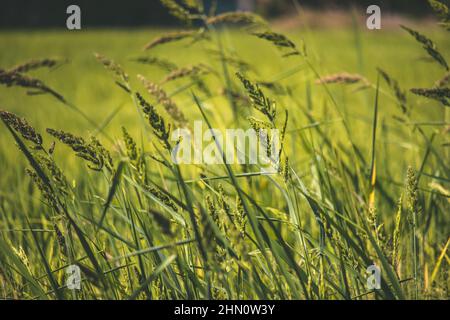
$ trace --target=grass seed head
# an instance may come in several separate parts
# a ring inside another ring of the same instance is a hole
[[[33,171],[29,169],[24,170],[30,178],[40,191],[45,203],[46,203],[57,211],[59,211],[59,203],[50,186],[42,181],[42,179]]]
[[[41,80],[15,72],[0,72],[0,84],[4,85],[7,87],[12,87],[16,86],[30,89],[34,89],[41,93],[47,93],[53,96],[60,101],[64,103],[67,103],[63,96],[51,88],[44,84]]]
[[[144,50],[149,50],[164,44],[173,42],[192,37],[196,34],[196,31],[180,31],[178,32],[172,32],[156,38],[144,46]]]
[[[195,65],[181,68],[174,70],[167,75],[160,83],[160,84],[164,84],[171,81],[190,76],[196,76],[202,74],[208,73],[209,71],[201,64],[197,65]]]
[[[257,25],[264,26],[268,24],[264,19],[258,15],[248,12],[244,12],[230,12],[224,13],[211,17],[206,20],[206,23],[210,25],[222,24],[226,23],[244,25]]]
[[[13,67],[12,68],[8,70],[8,72],[15,73],[25,73],[41,68],[52,68],[56,66],[60,61],[56,59],[46,58],[42,59],[33,59]]]
[[[418,32],[407,27],[401,25],[401,27],[405,30],[411,35],[420,43],[421,43],[423,47],[427,52],[434,60],[448,71],[449,71],[449,67],[444,57],[441,55],[433,41],[422,34]]]
[[[408,112],[407,105],[406,93],[400,88],[398,81],[389,76],[386,72],[379,68],[378,69],[379,73],[393,91],[401,107],[403,113],[405,114]]]
[[[57,241],[61,252],[63,256],[67,257],[68,255],[68,250],[66,244],[66,240],[63,234],[57,225],[55,221],[53,224],[53,227],[55,232]]]
[[[0,118],[6,123],[10,126],[16,131],[21,134],[23,138],[34,143],[38,147],[42,147],[43,139],[42,141],[42,136],[38,133],[36,131],[31,125],[29,125],[25,118],[21,118],[14,114],[7,111],[0,111]]]
[[[173,211],[178,212],[178,208],[174,202],[172,201],[170,197],[158,189],[151,186],[144,186],[145,190],[150,193],[167,206],[171,208]]]
[[[264,94],[257,84],[253,84],[252,82],[239,73],[237,73],[237,77],[240,79],[248,94],[250,98],[255,109],[256,109],[262,113],[273,123],[276,117],[276,108],[275,103],[264,95]]]
[[[406,188],[406,203],[410,216],[419,214],[420,210],[419,204],[418,183],[417,177],[415,171],[412,167],[408,167],[407,171]]]
[[[143,112],[148,120],[150,125],[152,128],[154,133],[161,142],[166,149],[170,150],[171,147],[168,141],[170,133],[170,124],[166,126],[164,118],[159,115],[156,110],[154,106],[150,105],[139,93],[136,93],[136,96],[140,106],[141,106]]]
[[[123,139],[125,143],[127,155],[130,160],[132,161],[136,161],[138,158],[138,151],[136,146],[136,142],[134,140],[130,135],[126,129],[126,128],[122,126]]]
[[[96,53],[95,52],[95,57],[106,69],[111,71],[112,72],[120,79],[126,83],[128,83],[129,77],[125,72],[121,66],[110,59],[100,54]]]
[[[450,72],[447,72],[442,78],[435,83],[434,87],[439,88],[448,87],[450,84]]]
[[[150,208],[149,213],[157,224],[163,233],[169,236],[173,235],[172,229],[172,225],[171,221],[162,214],[155,210],[151,209]]]
[[[316,81],[317,84],[352,84],[359,83],[368,84],[368,80],[362,76],[358,74],[351,74],[346,72],[342,72],[342,73],[333,74],[325,76],[317,80]]]
[[[177,65],[174,63],[168,60],[160,58],[154,57],[137,57],[139,58],[132,59],[132,60],[142,64],[152,65],[157,66],[161,68],[170,72],[176,69],[177,69]]]
[[[436,100],[440,102],[444,105],[448,107],[450,106],[450,88],[433,88],[429,89],[423,88],[412,88],[411,92],[417,95],[423,96],[427,98]]]
[[[98,152],[97,146],[84,142],[86,141],[82,138],[74,135],[70,133],[58,130],[47,128],[47,133],[56,138],[61,142],[71,148],[75,151],[77,156],[85,160],[89,163],[88,166],[91,170],[100,171],[104,166],[104,159],[102,154]]]
[[[46,155],[40,154],[35,155],[37,161],[41,167],[46,169],[50,178],[54,185],[61,195],[67,195],[70,187],[64,174],[60,168],[57,165],[53,159]]]
[[[101,143],[95,136],[91,136],[90,139],[90,145],[93,147],[103,160],[104,163],[107,170],[111,173],[114,171],[114,166],[112,158],[110,153]]]
[[[284,57],[290,56],[293,55],[300,55],[300,53],[297,49],[295,43],[288,39],[285,35],[271,31],[266,31],[262,32],[257,32],[251,33],[255,36],[261,39],[267,40],[268,41],[274,44],[277,48],[281,50],[286,49],[290,49],[290,52],[284,55]]]

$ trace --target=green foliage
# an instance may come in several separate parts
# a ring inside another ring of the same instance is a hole
[[[348,45],[353,39],[352,32],[311,30],[311,55],[293,55],[287,60],[270,50],[272,44],[289,52],[295,52],[300,35],[232,29],[224,32],[216,26],[229,23],[254,27],[264,24],[257,15],[239,13],[205,16],[198,1],[165,1],[171,12],[183,19],[199,19],[203,27],[171,33],[150,31],[118,32],[89,31],[55,49],[55,53],[76,52],[72,64],[55,68],[61,60],[25,58],[53,47],[41,45],[41,41],[54,41],[56,34],[39,33],[39,46],[34,48],[29,35],[0,33],[0,44],[7,43],[10,49],[1,56],[2,108],[12,111],[0,111],[2,137],[0,157],[3,167],[0,196],[0,295],[7,299],[435,299],[446,299],[448,287],[446,256],[449,220],[448,133],[448,116],[442,104],[448,104],[448,76],[415,59],[417,47],[403,35],[387,33],[368,34],[364,44],[377,51],[364,50],[365,70],[354,70],[354,58]],[[207,128],[281,129],[280,163],[274,172],[253,164],[181,165],[172,162],[171,153],[178,143],[169,139],[175,126],[190,131],[194,120],[203,120]],[[44,90],[43,80],[78,104],[64,104],[72,109],[53,109],[63,102],[47,97],[24,97],[15,87]],[[433,59],[444,67],[449,44],[443,41],[440,54],[433,41],[410,29],[406,29],[422,44]],[[366,288],[366,268],[374,263],[382,268],[381,290],[371,291]],[[65,272],[68,265],[78,265],[82,273],[81,291],[67,290]],[[99,65],[87,53],[96,49],[115,57],[117,62],[98,54],[97,58],[118,82],[121,89],[116,88]],[[130,60],[148,39],[149,32],[156,36],[148,46],[153,55]],[[432,37],[438,43],[446,39],[445,31],[437,28]],[[49,127],[58,127],[65,130],[47,129],[48,136],[39,134]],[[148,100],[139,91],[148,90]],[[193,39],[212,40],[199,43]],[[385,82],[375,82],[379,75]]]

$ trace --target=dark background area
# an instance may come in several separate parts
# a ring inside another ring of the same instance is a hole
[[[125,27],[151,25],[173,25],[178,22],[170,16],[158,0],[75,0],[71,1],[63,0],[0,0],[0,28],[22,28],[45,27],[65,27],[67,17],[66,8],[71,4],[76,4],[80,6],[82,15],[82,26]],[[427,0],[358,0],[299,0],[300,6],[323,10],[331,10],[337,8],[347,8],[353,6],[366,7],[371,4],[378,4],[382,9],[382,13],[397,13],[415,16],[422,16],[430,14],[430,9]],[[255,0],[255,11],[267,17],[272,17],[293,12],[293,0]],[[238,9],[238,0],[219,0],[218,12],[230,11]],[[206,0],[204,4],[208,5],[212,1]]]

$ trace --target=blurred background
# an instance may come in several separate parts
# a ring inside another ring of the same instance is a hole
[[[80,0],[76,1],[64,0],[1,0],[0,5],[0,28],[65,27],[66,16],[65,11],[70,4],[78,4],[82,10],[82,19],[83,27],[124,27],[165,25],[173,25],[177,23],[167,12],[157,0],[132,0],[128,1],[118,0]],[[268,18],[277,18],[294,14],[296,9],[300,7],[309,12],[327,12],[346,11],[352,7],[366,7],[371,4],[380,5],[385,15],[399,15],[415,17],[426,17],[430,15],[430,8],[426,0],[287,0],[217,0],[217,7],[219,12],[238,10],[248,10],[257,12]],[[214,0],[205,0],[205,5],[210,7]]]
[[[189,67],[201,63],[222,71],[222,64],[216,53],[216,41],[194,41],[186,39],[144,51],[145,45],[174,30],[182,29],[158,0],[0,0],[0,69],[7,70],[32,59],[53,58],[61,62],[56,68],[35,70],[29,74],[41,80],[98,123],[115,138],[121,134],[120,129],[122,125],[133,128],[136,123],[135,108],[124,91],[115,86],[111,76],[94,57],[94,51],[118,62],[129,73],[132,86],[141,92],[145,90],[135,75],[141,74],[154,83],[160,83],[167,75],[169,71],[157,65],[138,63],[138,58],[160,58],[180,68]],[[421,32],[431,38],[446,57],[450,51],[450,38],[445,30],[438,26],[427,0],[218,0],[217,12],[248,10],[256,12],[268,19],[273,30],[286,34],[298,47],[305,47],[311,62],[322,76],[344,72],[363,75],[373,84],[377,81],[377,67],[381,68],[398,81],[404,90],[415,87],[428,87],[444,76],[442,68],[431,60],[421,46],[398,25],[403,24]],[[225,28],[222,37],[227,55],[258,67],[249,73],[252,78],[270,81],[281,78],[280,83],[304,101],[311,101],[318,119],[333,117],[328,96],[316,83],[317,76],[306,68],[301,56],[284,58],[274,46],[257,38],[238,28]],[[92,133],[92,129],[83,118],[48,95],[36,95],[23,88],[0,85],[0,108],[25,116],[42,133],[47,127],[62,128],[86,136]],[[372,91],[336,85],[332,89],[357,135],[355,141],[366,146],[367,136],[358,133],[369,132],[372,124]],[[183,109],[191,110],[192,99],[189,94],[187,78],[164,84],[164,88]],[[443,110],[430,100],[422,99],[419,120],[438,121],[445,117]],[[210,88],[210,96],[203,97],[212,105],[223,102],[223,84],[212,75],[205,75],[205,81]],[[366,7],[371,4],[379,4],[382,11],[382,30],[368,30],[366,26]],[[80,5],[82,31],[66,30],[66,8],[72,4]],[[385,101],[387,109],[397,110],[395,98],[386,87]],[[17,159],[7,152],[0,153],[0,163],[15,163]],[[301,118],[298,111],[291,113],[299,124],[304,125],[309,120]],[[218,116],[231,123],[230,112],[225,108]],[[288,95],[281,96],[279,104],[291,105]],[[9,150],[10,140],[0,141],[0,149]],[[213,0],[203,0],[207,11],[213,4]],[[0,136],[6,131],[0,125]],[[181,4],[189,0],[176,0]]]

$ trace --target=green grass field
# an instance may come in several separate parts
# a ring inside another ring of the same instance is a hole
[[[301,49],[303,41],[308,54],[285,57],[272,43],[248,34],[245,30],[210,31],[212,39],[195,42],[186,39],[142,51],[145,44],[169,30],[0,31],[0,69],[6,70],[31,59],[56,58],[66,62],[53,69],[44,68],[26,73],[39,79],[66,99],[66,105],[49,94],[27,95],[27,88],[0,86],[0,108],[23,117],[41,134],[46,151],[57,140],[53,153],[32,149],[33,144],[15,127],[16,141],[6,126],[1,124],[0,157],[0,297],[6,299],[332,299],[448,299],[449,283],[449,205],[448,108],[437,101],[412,94],[410,88],[430,88],[446,73],[407,32],[399,28],[368,32],[363,26],[356,29],[286,31],[286,35]],[[282,129],[287,110],[288,118],[280,174],[264,175],[256,165],[174,165],[155,133],[154,122],[142,121],[143,112],[133,93],[139,92],[168,123],[177,124],[163,103],[147,92],[137,74],[157,84],[170,72],[162,68],[132,61],[145,55],[171,61],[178,68],[202,64],[209,66],[207,74],[180,77],[161,86],[190,122],[208,119],[214,128],[250,128],[248,116],[268,121],[248,97],[248,93],[236,75],[237,70],[254,83],[259,82],[264,95],[277,102],[277,115],[272,124]],[[100,171],[88,169],[89,161],[76,156],[72,149],[45,132],[48,127],[85,138],[84,150],[91,150],[102,162]],[[413,27],[433,40],[444,58],[450,58],[450,40],[447,31],[436,26],[422,29],[420,24]],[[96,52],[119,64],[129,76],[129,83],[114,76],[93,56]],[[318,83],[317,79],[346,72],[363,76],[367,83]],[[68,265],[80,266],[82,274],[81,290],[69,290],[66,286]],[[381,289],[368,290],[366,268],[373,264],[381,267]],[[378,68],[384,70],[405,94],[405,113],[393,87],[381,77],[377,88]],[[112,169],[108,169],[108,158],[100,148],[89,149],[89,135],[96,136],[113,157]],[[125,127],[137,146],[125,142],[121,127]],[[89,123],[68,105],[83,111],[96,125]],[[132,92],[128,93],[114,82],[119,81]],[[26,167],[34,173],[34,183],[26,171]],[[23,141],[22,151],[15,145]]]

